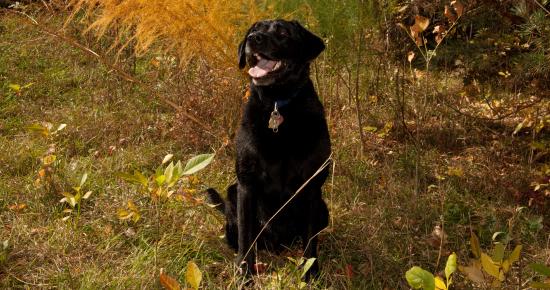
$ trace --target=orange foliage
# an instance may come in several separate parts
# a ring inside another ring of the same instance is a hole
[[[84,15],[88,19],[92,19],[92,23],[87,30],[93,30],[99,38],[111,28],[116,28],[117,39],[112,47],[118,47],[119,51],[135,40],[136,55],[142,54],[151,48],[153,44],[166,52],[171,52],[180,57],[180,63],[184,64],[194,57],[200,57],[215,65],[234,65],[236,57],[236,46],[247,27],[256,20],[267,17],[270,8],[262,9],[258,7],[268,7],[253,0],[234,0],[230,1],[210,0],[74,0],[70,3],[73,10],[70,20],[80,11],[85,11]]]

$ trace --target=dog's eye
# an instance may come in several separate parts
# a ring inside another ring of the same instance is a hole
[[[288,32],[284,31],[279,31],[278,34],[283,37],[288,37],[289,36]]]

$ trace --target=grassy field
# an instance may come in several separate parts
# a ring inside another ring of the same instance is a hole
[[[0,197],[1,241],[5,241],[0,258],[0,288],[127,289],[160,289],[159,273],[166,273],[184,285],[186,265],[192,260],[203,273],[202,289],[236,289],[243,283],[233,268],[234,253],[223,242],[223,217],[204,203],[200,191],[208,185],[222,190],[234,180],[232,136],[242,103],[243,87],[216,87],[213,82],[233,83],[243,76],[232,73],[216,75],[223,79],[204,78],[200,67],[182,74],[157,65],[171,62],[157,55],[146,55],[138,59],[123,55],[118,65],[142,83],[130,82],[85,52],[29,23],[23,16],[0,11]],[[507,274],[504,289],[523,288],[537,275],[525,266],[531,262],[546,263],[550,262],[548,201],[537,197],[530,201],[522,196],[533,191],[529,185],[536,177],[529,134],[511,137],[515,124],[506,121],[491,123],[461,116],[431,119],[418,129],[423,146],[416,146],[404,135],[385,125],[393,117],[389,101],[385,102],[383,96],[394,94],[393,82],[388,75],[381,81],[384,94],[363,100],[366,126],[378,127],[365,130],[363,145],[359,135],[354,103],[331,69],[329,56],[325,56],[316,63],[313,73],[325,104],[332,136],[334,160],[332,174],[324,188],[331,215],[330,226],[321,235],[320,251],[321,277],[305,287],[309,289],[408,289],[404,274],[414,264],[439,274],[444,268],[447,255],[457,252],[460,265],[468,265],[470,258],[470,233],[479,235],[482,249],[490,252],[495,240],[507,244],[507,254],[518,244],[523,245],[521,259]],[[174,159],[184,161],[200,153],[216,153],[214,162],[195,176],[198,180],[186,179],[171,199],[159,201],[118,177],[117,173],[138,171],[151,174],[160,165],[165,155],[174,153]],[[281,256],[260,254],[261,261],[269,264],[267,272],[255,278],[254,289],[299,289],[300,271],[289,258],[299,258],[299,251],[290,250]],[[92,194],[82,202],[80,212],[67,213],[68,204],[59,202],[64,191],[73,192],[85,172],[88,177],[81,190]],[[434,81],[451,95],[463,89],[457,75],[433,75]],[[68,27],[63,32],[89,47],[100,48],[106,45],[79,33],[79,27]],[[208,131],[158,99],[158,95],[184,106],[186,112],[200,117]],[[140,214],[140,221],[120,220],[118,213],[129,201],[133,201]],[[35,17],[50,28],[60,28],[64,17],[38,13]],[[48,124],[55,130],[62,123],[66,128],[47,136],[28,129],[35,124]],[[478,289],[458,273],[455,278],[455,289]],[[45,165],[44,156],[55,155],[56,161]]]

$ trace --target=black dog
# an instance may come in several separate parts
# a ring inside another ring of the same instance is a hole
[[[208,195],[212,202],[220,204],[219,209],[224,211],[226,218],[226,236],[228,244],[237,251],[237,262],[247,274],[254,273],[254,260],[253,241],[266,225],[256,244],[258,248],[277,252],[301,239],[305,257],[317,257],[317,234],[328,225],[328,209],[322,198],[321,188],[329,173],[326,167],[309,182],[273,220],[267,222],[300,187],[318,171],[330,155],[330,140],[323,107],[319,100],[309,75],[310,64],[325,48],[323,41],[295,21],[269,20],[255,23],[248,31],[238,50],[239,67],[243,69],[247,63],[250,68],[248,72],[251,77],[250,94],[236,139],[237,158],[236,163],[237,182],[228,188],[226,201],[222,200],[216,190],[208,189]],[[320,269],[316,261],[308,273],[316,275]]]

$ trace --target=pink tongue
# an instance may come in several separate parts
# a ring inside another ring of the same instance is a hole
[[[272,71],[277,62],[276,61],[268,60],[262,58],[258,61],[257,65],[251,68],[250,68],[248,72],[251,77],[255,78],[259,78],[264,76],[271,71]]]

